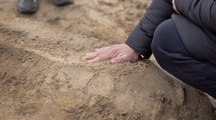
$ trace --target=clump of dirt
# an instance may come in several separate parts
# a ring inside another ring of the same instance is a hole
[[[91,51],[97,48],[115,43],[122,42],[127,36],[143,14],[150,1],[133,0],[129,1],[121,0],[98,0],[86,1],[82,0],[76,1],[74,5],[58,8],[52,5],[50,1],[41,1],[41,6],[39,11],[33,16],[20,15],[15,12],[15,0],[2,0],[0,7],[1,10],[0,27],[0,119],[7,120],[24,120],[28,119],[33,120],[212,120],[216,119],[212,108],[208,98],[202,93],[190,87],[181,84],[175,81],[165,74],[155,65],[148,61],[142,61],[132,64],[128,63],[116,64],[111,64],[107,61],[102,63],[92,64],[87,63],[82,58],[86,52]]]

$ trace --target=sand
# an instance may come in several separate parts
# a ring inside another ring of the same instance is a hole
[[[12,0],[1,0],[0,9],[0,102],[0,119],[3,120],[215,120],[216,118],[210,102],[207,96],[201,92],[177,81],[162,71],[159,67],[148,60],[140,61],[136,63],[131,63],[111,64],[109,61],[93,64],[88,63],[81,58],[88,52],[101,47],[117,43],[122,43],[127,37],[144,13],[150,2],[151,1],[135,0],[128,1],[122,0],[94,0],[90,1],[80,0],[75,1],[74,5],[62,7],[56,7],[48,0],[44,1],[40,0],[40,10],[34,15],[21,15],[16,12],[16,1]]]

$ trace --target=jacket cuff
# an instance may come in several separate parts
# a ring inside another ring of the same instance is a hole
[[[131,34],[128,38],[125,43],[134,50],[139,53],[143,56],[144,56],[145,59],[147,59],[151,56],[152,52],[150,46],[151,48],[151,42],[152,38],[148,37],[145,34],[139,27],[139,24],[138,27],[137,25]]]

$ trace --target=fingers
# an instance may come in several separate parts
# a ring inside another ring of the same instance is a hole
[[[111,58],[112,57],[108,54],[106,53],[102,53],[104,54],[101,54],[92,59],[88,60],[87,62],[93,63],[103,61],[101,60],[106,60]]]
[[[96,50],[95,52],[87,53],[84,58],[84,59],[89,60],[96,58],[98,56],[103,54],[107,52],[110,47],[111,46],[106,46],[108,47],[105,47],[97,49]],[[98,57],[98,59],[99,59],[99,58]]]
[[[97,51],[95,52],[85,54],[87,55],[83,58],[87,60],[87,62],[88,62],[92,63],[97,62],[108,59],[110,58],[109,54],[105,53],[101,52],[103,53]]]
[[[128,55],[124,55],[122,56],[116,57],[112,59],[111,58],[111,63],[119,63],[126,62],[130,62],[130,58],[129,60]]]
[[[90,52],[92,53],[87,53],[84,58],[84,59],[88,60],[93,59],[98,56],[98,53],[96,52]]]
[[[87,62],[92,62],[90,63],[98,62],[104,60],[111,59],[113,56],[113,50],[111,46],[106,46],[108,47],[105,47],[97,49],[96,50],[95,52],[87,53],[84,58],[85,60],[86,58]]]
[[[96,52],[101,52],[109,50],[111,47],[112,46],[106,46],[108,47],[104,47],[97,49],[96,48]]]
[[[95,59],[91,59],[86,62],[93,63],[98,62],[102,60],[98,57],[93,58]]]

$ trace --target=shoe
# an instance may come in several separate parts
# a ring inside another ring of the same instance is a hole
[[[53,0],[53,3],[57,6],[62,6],[67,5],[73,3],[73,0]]]
[[[39,7],[38,2],[37,0],[19,0],[18,5],[18,12],[23,13],[30,13],[28,14],[35,13],[38,9],[38,5]]]

